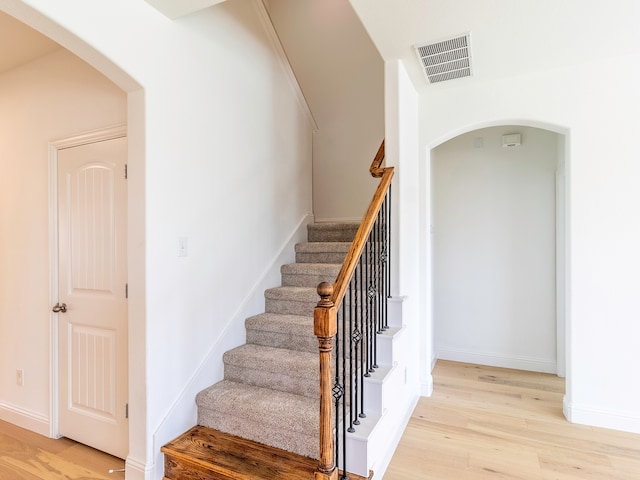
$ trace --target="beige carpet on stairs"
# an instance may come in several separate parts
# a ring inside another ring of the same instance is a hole
[[[327,223],[308,225],[308,243],[296,245],[296,263],[282,266],[282,286],[265,291],[265,313],[246,319],[247,343],[224,354],[225,379],[199,393],[196,400],[198,407],[198,424],[313,458],[317,458],[319,437],[318,428],[318,358],[317,341],[313,333],[313,310],[318,301],[316,285],[324,280],[333,284],[359,224],[338,224]]]

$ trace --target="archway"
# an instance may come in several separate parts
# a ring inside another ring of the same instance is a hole
[[[434,338],[437,358],[549,373],[558,373],[557,363],[563,364],[564,342],[556,339],[556,177],[558,170],[558,134],[546,130],[521,126],[500,126],[475,130],[458,136],[432,149],[432,224],[434,296]],[[517,146],[503,147],[504,137],[512,133],[520,137]]]
[[[129,251],[129,301],[128,306],[129,320],[129,442],[131,446],[126,465],[144,471],[147,454],[145,373],[146,367],[145,336],[145,205],[145,172],[144,168],[145,148],[144,138],[145,124],[144,92],[141,86],[127,73],[98,51],[56,22],[20,0],[5,0],[0,3],[0,10],[42,33],[79,57],[117,85],[127,94],[127,119],[129,143],[128,151],[129,171],[128,183],[129,201],[128,213],[129,229],[127,240]],[[52,355],[50,359],[50,393],[51,407],[49,412],[50,434],[55,434],[55,393],[56,378],[55,359]],[[55,340],[53,330],[50,335],[52,344]]]
[[[567,315],[569,286],[568,265],[569,256],[567,236],[570,206],[568,202],[568,189],[570,170],[570,130],[565,127],[549,123],[532,120],[514,119],[496,119],[469,125],[465,125],[452,130],[445,135],[427,143],[425,159],[420,177],[420,184],[423,195],[420,219],[423,224],[421,230],[427,233],[420,238],[420,250],[425,253],[426,264],[421,282],[426,290],[425,296],[427,327],[431,344],[426,346],[431,353],[432,362],[435,361],[433,304],[433,246],[430,231],[433,220],[432,203],[433,199],[432,182],[432,159],[434,149],[451,139],[475,130],[506,125],[538,128],[557,134],[558,142],[558,170],[556,176],[557,187],[556,191],[557,215],[558,220],[556,242],[557,257],[556,262],[556,308],[557,330],[557,374],[567,378],[567,391],[565,397],[570,396],[571,384],[569,380],[571,375],[570,352],[568,348],[571,338],[571,330]]]

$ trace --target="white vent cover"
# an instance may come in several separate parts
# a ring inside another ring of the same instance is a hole
[[[470,33],[440,41],[436,43],[414,46],[417,55],[427,77],[429,83],[435,83],[472,76],[471,62]]]

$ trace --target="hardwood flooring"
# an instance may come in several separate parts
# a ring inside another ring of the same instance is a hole
[[[640,480],[640,435],[567,423],[562,413],[562,402],[565,381],[557,376],[444,361],[438,361],[434,371],[434,392],[432,397],[420,399],[383,480],[508,480]]]
[[[572,424],[565,421],[562,411],[564,380],[550,375],[451,362],[439,361],[434,370],[434,395],[420,400],[383,479],[390,480],[640,480],[640,435]],[[122,480],[124,473],[108,474],[108,470],[123,468],[123,461],[67,439],[52,440],[0,421],[0,480]]]
[[[86,446],[65,438],[56,440],[50,439],[0,420],[0,480],[124,480],[124,473],[119,472],[107,473],[111,469],[115,470],[124,468],[124,461]]]

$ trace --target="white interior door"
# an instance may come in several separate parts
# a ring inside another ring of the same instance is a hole
[[[58,311],[59,353],[59,434],[122,458],[128,454],[127,403],[128,399],[127,318],[126,184],[125,169],[128,141],[123,137],[58,150],[58,221],[59,299],[54,311]]]

